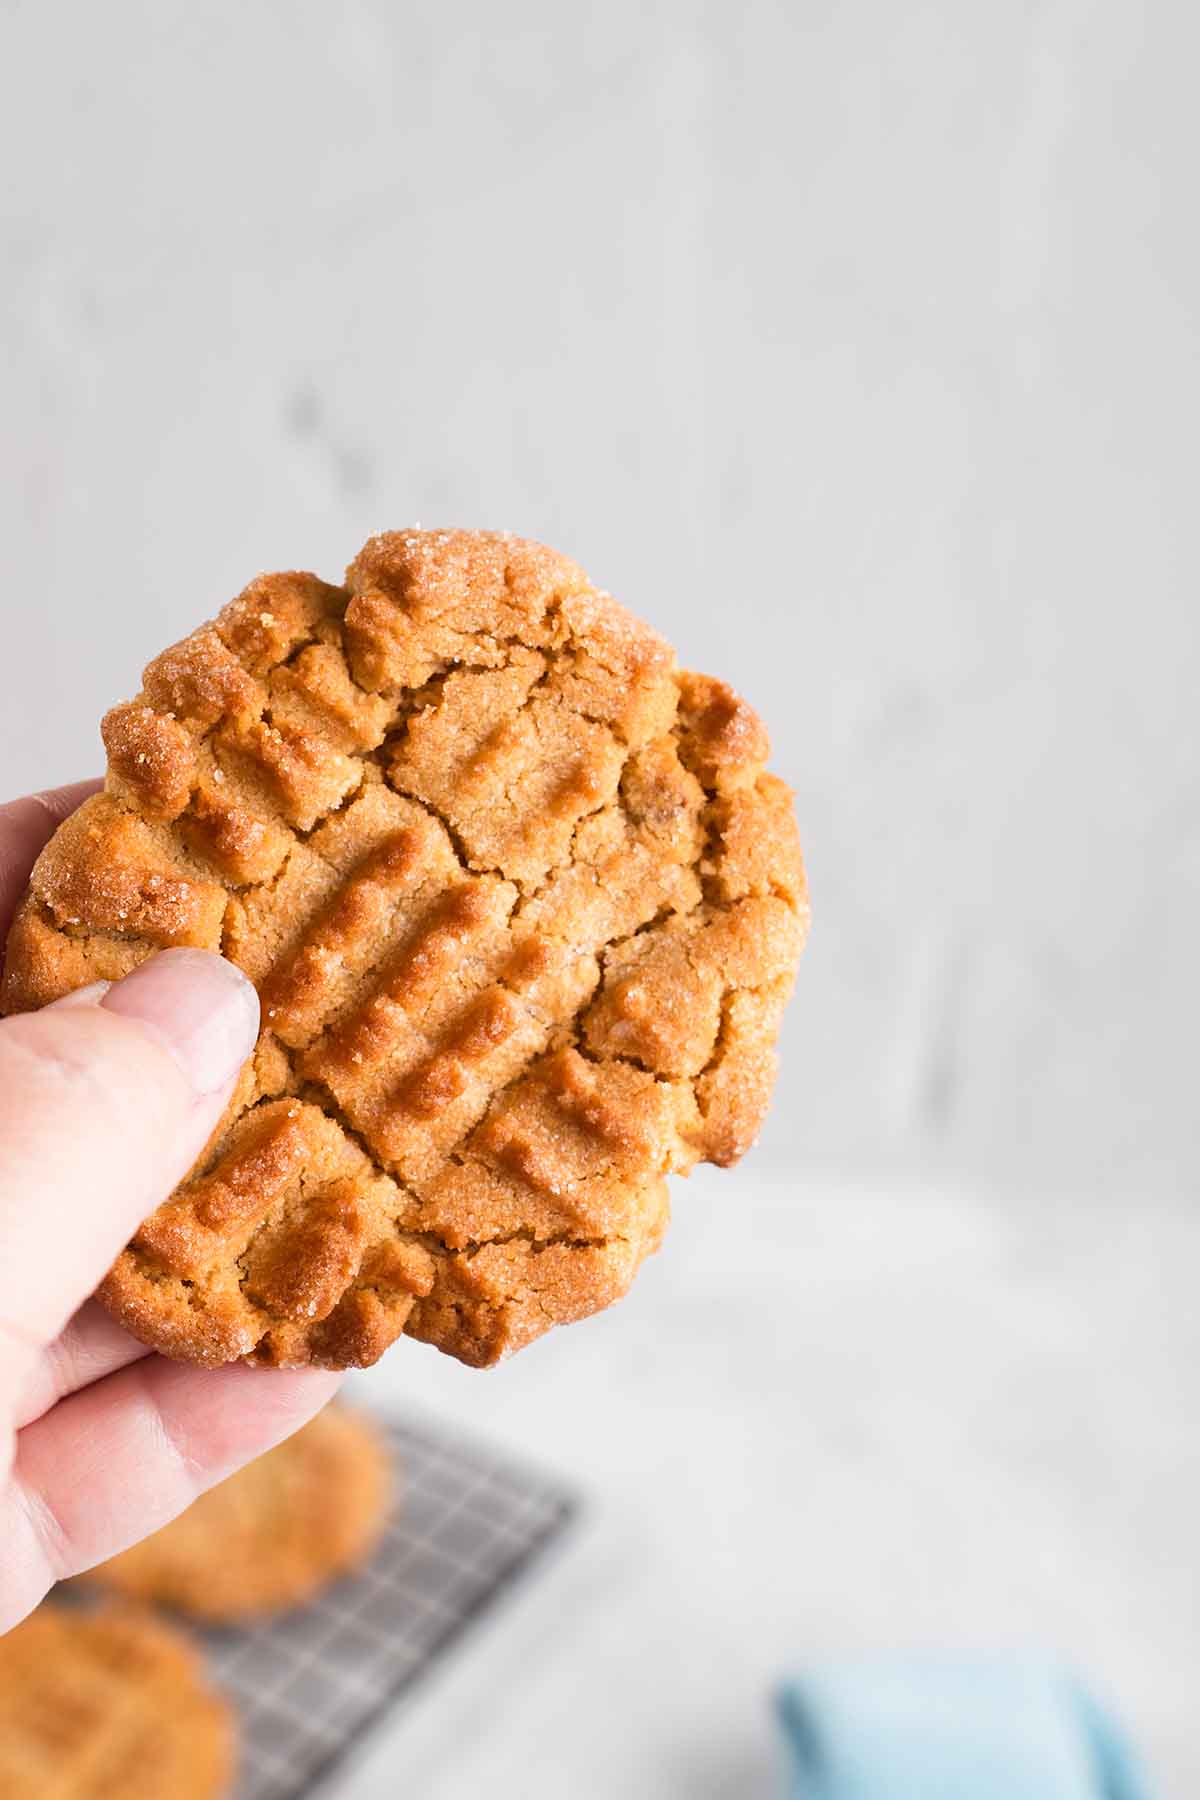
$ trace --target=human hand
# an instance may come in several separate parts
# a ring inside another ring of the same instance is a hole
[[[211,1371],[154,1357],[87,1298],[134,1230],[189,1169],[215,1127],[257,1034],[258,1004],[253,988],[231,965],[206,952],[175,949],[151,960],[118,985],[83,990],[41,1011],[0,1022],[0,1633],[22,1619],[56,1580],[80,1572],[161,1526],[202,1491],[297,1429],[329,1399],[338,1377],[320,1372],[259,1370],[235,1364]],[[36,856],[58,823],[95,788],[86,784],[0,806],[0,944]]]

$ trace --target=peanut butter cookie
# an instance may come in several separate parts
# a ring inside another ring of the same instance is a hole
[[[330,1581],[363,1565],[375,1546],[385,1525],[394,1484],[388,1453],[378,1433],[365,1418],[335,1406],[326,1409],[298,1433],[200,1497],[185,1513],[145,1540],[91,1571],[86,1579],[135,1600],[163,1604],[207,1622],[229,1622],[279,1611],[304,1603]]]
[[[807,927],[806,889],[789,789],[765,769],[769,742],[755,713],[720,681],[678,670],[670,647],[552,550],[504,534],[408,531],[372,538],[337,588],[304,573],[259,577],[211,623],[149,665],[139,697],[106,717],[107,789],[63,825],[40,859],[9,940],[2,995],[7,1012],[38,1006],[88,982],[118,978],[165,945],[222,949],[259,985],[263,1033],[224,1123],[192,1175],[140,1229],[99,1292],[131,1332],[167,1355],[200,1362],[367,1365],[403,1332],[481,1366],[619,1298],[668,1223],[667,1174],[741,1157],[763,1121],[775,1074],[774,1042]]]
[[[178,1633],[146,1615],[121,1609],[86,1612],[45,1605],[0,1640],[0,1794],[11,1800],[213,1800],[228,1793],[236,1754],[232,1709],[207,1686],[198,1655]]]

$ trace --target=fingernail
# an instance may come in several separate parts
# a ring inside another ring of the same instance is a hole
[[[254,1048],[259,1026],[259,1001],[254,987],[236,967],[213,952],[182,948],[162,952],[113,986],[100,1002],[104,1009],[137,1021],[169,1051],[185,1074],[197,1097],[213,1094],[232,1081]]]

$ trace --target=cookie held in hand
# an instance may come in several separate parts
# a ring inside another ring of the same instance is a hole
[[[85,1580],[136,1601],[165,1605],[204,1622],[227,1623],[282,1611],[307,1602],[331,1581],[361,1567],[375,1548],[386,1522],[394,1485],[388,1450],[368,1419],[335,1405],[327,1408],[294,1435],[199,1497],[183,1514],[145,1540],[90,1571]]]
[[[402,1332],[481,1366],[621,1297],[668,1223],[667,1175],[740,1158],[761,1125],[775,1076],[774,1043],[808,924],[804,876],[789,789],[766,770],[767,736],[753,711],[719,680],[679,671],[669,646],[550,549],[499,533],[403,531],[371,539],[337,588],[304,573],[259,577],[218,618],[148,666],[141,695],[106,717],[107,787],[62,826],[39,860],[7,944],[3,1009],[35,1008],[89,982],[118,979],[159,948],[184,945],[223,951],[256,982],[262,999],[262,1035],[223,1123],[192,1174],[140,1229],[101,1287],[100,1298],[138,1339],[177,1359],[339,1367],[372,1364]]]
[[[128,1800],[215,1800],[229,1791],[235,1757],[233,1710],[207,1686],[198,1654],[178,1632],[140,1612],[116,1608],[87,1612],[45,1604],[0,1640],[0,1791],[7,1800]]]

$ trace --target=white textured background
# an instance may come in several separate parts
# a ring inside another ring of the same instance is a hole
[[[683,1542],[712,1565],[721,1622],[679,1624],[680,1586],[663,1591],[662,1642],[758,1644],[731,1685],[664,1670],[655,1718],[578,1757],[565,1718],[552,1773],[511,1761],[520,1794],[751,1794],[701,1780],[695,1742],[790,1653],[839,1639],[1028,1635],[1063,1643],[1118,1689],[1181,1795],[1200,1785],[1189,1676],[1199,1653],[1194,1520],[1200,1499],[1192,1204],[1200,1162],[1193,1026],[1200,992],[1200,629],[1196,511],[1200,272],[1195,225],[1197,13],[1187,4],[658,4],[128,4],[2,4],[2,308],[0,785],[14,792],[95,768],[102,707],[133,690],[141,663],[267,567],[309,566],[333,578],[370,530],[412,522],[502,525],[553,541],[674,638],[685,661],[732,678],[762,709],[799,800],[817,919],[789,1028],[780,1103],[749,1172],[680,1202],[676,1242],[624,1310],[474,1387],[419,1354],[377,1382],[502,1420],[531,1445],[569,1443],[573,1387],[641,1343],[677,1381],[651,1433],[637,1399],[597,1390],[573,1464],[675,1519],[715,1443],[741,1475]],[[591,1684],[603,1652],[583,1628],[554,1678]],[[451,1766],[438,1792],[476,1792]],[[805,1555],[809,1503],[824,1537]]]

